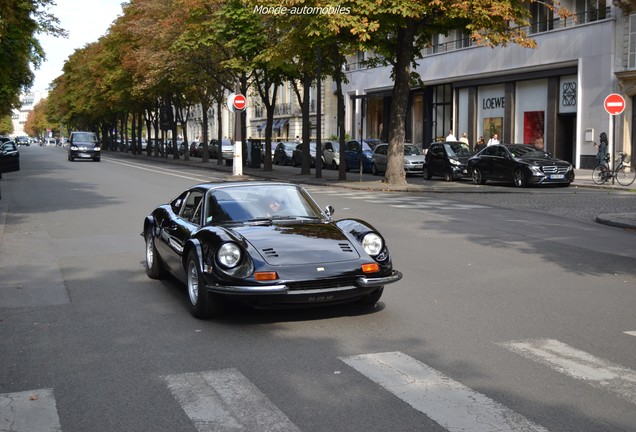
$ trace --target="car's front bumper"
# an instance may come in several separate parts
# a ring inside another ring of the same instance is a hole
[[[283,283],[256,285],[231,285],[207,284],[206,288],[208,292],[233,296],[260,296],[281,295],[297,297],[308,296],[312,296],[318,294],[324,295],[336,293],[344,293],[348,292],[357,295],[364,294],[365,291],[372,291],[385,285],[399,281],[402,277],[402,273],[393,269],[389,275],[377,277],[359,276],[349,284],[341,286],[336,286],[325,288],[312,288],[302,289],[303,282],[294,282],[293,288],[288,283]],[[357,291],[363,291],[358,294]]]
[[[73,158],[84,159],[95,159],[100,158],[101,154],[101,151],[87,150],[71,150],[69,155]]]

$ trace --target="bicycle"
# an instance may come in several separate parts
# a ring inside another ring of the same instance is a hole
[[[619,152],[620,160],[619,162],[616,157],[614,162],[618,161],[618,164],[613,171],[605,165],[599,165],[594,168],[592,175],[592,179],[594,183],[600,185],[610,180],[615,179],[621,186],[630,186],[636,179],[636,171],[627,160],[629,155],[623,152]],[[610,162],[610,155],[606,154],[605,162]]]

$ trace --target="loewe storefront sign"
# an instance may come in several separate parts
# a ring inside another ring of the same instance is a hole
[[[497,109],[504,108],[505,104],[505,99],[503,96],[501,97],[486,98],[482,99],[482,109]]]

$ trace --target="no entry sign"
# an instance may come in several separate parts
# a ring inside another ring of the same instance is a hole
[[[606,111],[611,115],[616,115],[620,114],[624,111],[625,107],[625,99],[621,95],[616,93],[612,93],[605,98],[604,105]]]
[[[246,107],[247,102],[245,96],[241,94],[237,94],[231,93],[228,98],[227,103],[228,108],[232,111],[243,111]]]

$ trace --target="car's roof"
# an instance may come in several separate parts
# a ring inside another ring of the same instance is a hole
[[[300,186],[296,184],[291,182],[278,181],[276,182],[268,181],[227,181],[223,182],[209,182],[197,184],[188,189],[200,188],[207,190],[224,188],[231,187],[243,187],[266,186],[270,187],[275,186]]]

